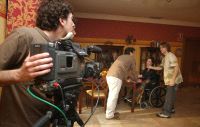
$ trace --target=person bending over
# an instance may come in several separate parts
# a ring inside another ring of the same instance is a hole
[[[136,79],[136,63],[134,55],[135,48],[130,48],[126,48],[124,54],[118,57],[111,66],[108,71],[107,74],[106,78],[109,90],[109,93],[107,101],[106,118],[107,119],[118,119],[119,117],[119,113],[115,112],[119,93],[122,85],[122,81],[129,77],[128,81],[132,81]]]

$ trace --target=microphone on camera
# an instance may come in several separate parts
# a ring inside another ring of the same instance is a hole
[[[73,39],[74,35],[73,32],[71,32],[67,33],[68,34],[64,37],[60,39],[62,40]]]
[[[87,49],[88,52],[97,53],[101,53],[102,51],[102,49],[100,47],[96,46],[88,46]]]

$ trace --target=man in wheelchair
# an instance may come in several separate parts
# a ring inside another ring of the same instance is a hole
[[[148,70],[148,66],[152,66],[153,65],[153,61],[152,58],[148,58],[146,62],[146,67],[138,77],[138,78],[137,82],[132,82],[128,80],[127,80],[126,84],[135,84],[136,86],[135,96],[136,100],[135,100],[137,104],[139,104],[141,108],[145,108],[148,107],[149,103],[147,100],[149,100],[149,96],[151,92],[155,87],[159,86],[160,82],[159,84],[160,77],[156,72],[155,70],[149,69]],[[128,86],[127,88],[126,95],[124,99],[125,102],[130,102],[131,104],[133,95],[133,90],[131,89],[128,90]]]

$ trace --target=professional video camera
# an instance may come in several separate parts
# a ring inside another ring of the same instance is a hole
[[[88,62],[85,64],[85,68],[83,74],[84,72],[83,77],[86,78],[100,78],[100,74],[102,70],[102,64],[100,62],[96,62],[92,61],[93,62]]]
[[[63,126],[72,127],[75,121],[81,126],[85,126],[83,122],[76,111],[76,105],[77,101],[80,91],[80,86],[82,86],[82,78],[86,76],[80,74],[84,72],[88,72],[88,66],[85,67],[84,61],[84,57],[88,56],[91,53],[101,53],[101,48],[94,46],[90,46],[86,48],[81,48],[78,44],[73,42],[69,39],[62,39],[55,42],[50,42],[47,44],[31,44],[31,55],[32,55],[44,52],[48,52],[53,59],[53,66],[50,73],[43,76],[38,77],[36,80],[36,86],[49,97],[54,97],[54,102],[52,107],[54,107],[52,111],[49,112],[36,123],[34,127],[43,126],[49,120],[53,123],[53,127],[58,127]],[[95,64],[90,63],[91,66]],[[93,67],[92,70],[96,71]],[[29,88],[28,92],[31,92]],[[98,75],[97,71],[96,74],[94,75]],[[90,64],[85,64],[88,65]]]

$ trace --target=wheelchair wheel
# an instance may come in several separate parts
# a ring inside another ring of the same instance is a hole
[[[149,107],[148,103],[144,101],[145,102],[141,102],[140,105],[141,110],[142,109],[145,109]]]
[[[166,89],[162,86],[158,86],[154,88],[151,92],[149,98],[149,102],[153,108],[154,107],[159,108],[163,106],[165,101]]]

